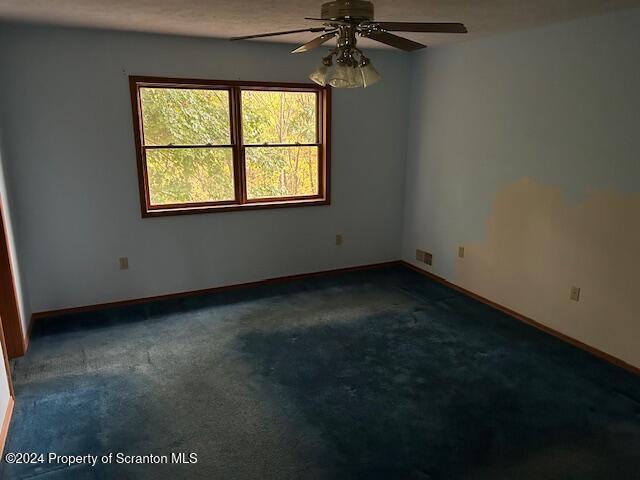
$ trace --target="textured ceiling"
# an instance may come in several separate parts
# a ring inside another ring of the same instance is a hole
[[[223,38],[232,36],[318,26],[313,22],[304,20],[304,16],[319,16],[321,1],[303,0],[45,0],[0,0],[0,19],[52,24]],[[465,23],[469,29],[471,37],[547,24],[569,19],[600,14],[606,12],[640,5],[640,0],[376,0],[376,20],[401,21],[457,21]],[[410,38],[431,45],[460,40],[463,35],[424,34],[405,34]],[[303,43],[314,37],[308,33],[271,38],[266,40],[289,43]]]

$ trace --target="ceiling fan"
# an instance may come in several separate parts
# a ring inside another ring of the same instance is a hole
[[[322,63],[308,78],[323,86],[328,85],[338,88],[348,88],[367,87],[377,82],[381,78],[368,58],[357,47],[357,36],[371,39],[408,52],[427,47],[422,44],[388,32],[468,33],[466,27],[461,23],[390,22],[374,21],[374,7],[372,2],[365,0],[335,0],[322,5],[320,18],[305,17],[306,20],[322,22],[323,26],[303,29],[235,37],[229,40],[242,40],[306,32],[324,33],[292,51],[292,53],[303,53],[316,48],[335,37],[337,41],[336,46],[329,55],[323,58]]]

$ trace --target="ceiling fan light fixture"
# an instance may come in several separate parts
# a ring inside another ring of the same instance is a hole
[[[469,32],[464,24],[451,22],[386,22],[374,21],[374,6],[370,0],[332,0],[321,5],[321,18],[305,17],[306,20],[322,22],[323,26],[303,29],[268,33],[231,38],[231,40],[253,39],[305,32],[323,32],[323,34],[306,43],[291,52],[295,54],[306,52],[317,48],[332,39],[336,38],[336,48],[325,58],[320,66],[309,75],[310,79],[322,86],[330,85],[336,88],[366,88],[378,82],[382,78],[371,63],[357,47],[358,36],[382,43],[407,52],[418,50],[427,47],[425,45],[389,32],[421,32],[463,34]]]
[[[321,65],[309,75],[309,78],[317,84],[324,86],[329,85],[335,88],[365,88],[378,82],[381,78],[369,59],[363,55],[361,51],[353,47],[347,48],[342,48],[338,47],[328,56],[324,58]],[[334,63],[333,56],[337,57]]]

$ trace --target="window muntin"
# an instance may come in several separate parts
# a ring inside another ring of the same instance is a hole
[[[139,175],[143,216],[252,208],[328,204],[329,123],[330,93],[328,89],[306,84],[276,84],[162,79],[146,77],[130,77],[139,168]]]

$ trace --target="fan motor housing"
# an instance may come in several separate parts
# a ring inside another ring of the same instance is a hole
[[[324,3],[321,8],[321,18],[326,20],[337,19],[343,19],[347,18],[372,21],[374,17],[374,6],[370,1],[362,0],[337,0],[330,2]]]

